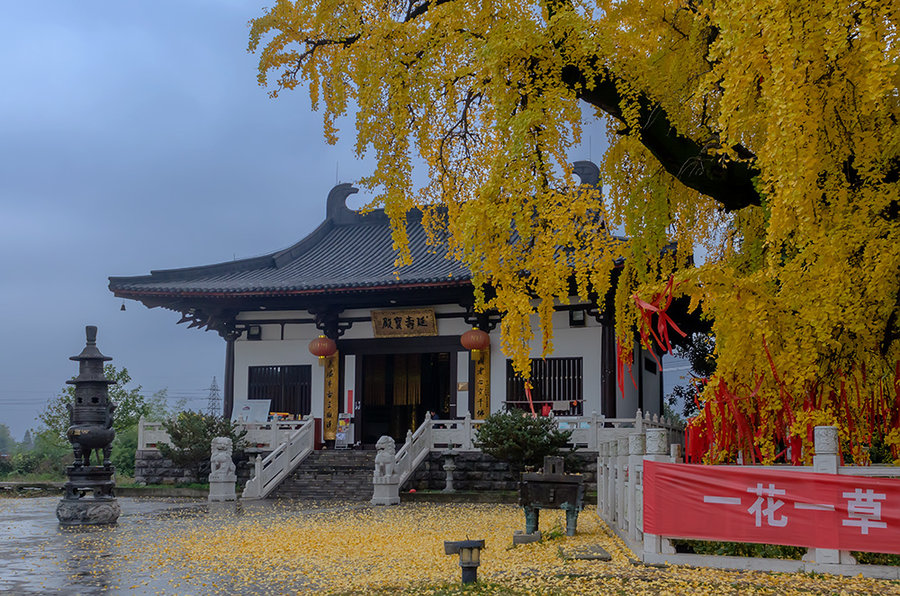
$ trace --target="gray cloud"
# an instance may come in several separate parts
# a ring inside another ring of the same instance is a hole
[[[108,275],[140,275],[155,269],[204,264],[270,252],[293,244],[324,218],[325,196],[337,180],[352,181],[370,172],[373,162],[354,158],[351,131],[336,147],[325,144],[321,132],[321,114],[311,113],[302,90],[272,101],[256,83],[256,57],[246,53],[248,20],[261,13],[262,5],[233,1],[47,0],[4,4],[0,12],[0,69],[5,75],[0,101],[0,302],[3,336],[0,351],[0,423],[8,424],[19,439],[44,405],[77,370],[68,357],[81,351],[84,324],[100,325],[99,346],[150,392],[167,386],[172,395],[197,398],[190,405],[203,408],[205,391],[214,375],[222,382],[225,343],[214,334],[176,327],[177,314],[129,302],[125,313],[106,288]],[[587,159],[587,140],[572,159]],[[593,148],[597,155],[601,133],[594,131]]]

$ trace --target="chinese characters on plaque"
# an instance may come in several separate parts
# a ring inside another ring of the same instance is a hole
[[[484,420],[490,413],[490,349],[472,350],[472,356],[475,371],[474,378],[474,418],[477,420]]]
[[[375,337],[400,337],[437,336],[436,318],[433,308],[421,308],[419,309],[385,310],[371,310],[371,318]]]
[[[651,534],[732,541],[747,541],[831,549],[900,553],[900,481],[893,479],[726,466],[708,466],[649,462],[644,462],[644,530]]]
[[[324,389],[324,403],[323,440],[335,440],[336,436],[339,405],[339,393],[338,352],[324,359],[325,374]]]

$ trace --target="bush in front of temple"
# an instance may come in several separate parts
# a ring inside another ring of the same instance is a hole
[[[169,436],[171,444],[162,443],[158,445],[159,453],[174,464],[188,470],[199,482],[205,482],[208,475],[212,440],[216,437],[229,437],[233,444],[233,457],[238,459],[247,445],[243,438],[247,431],[239,430],[234,422],[221,416],[215,416],[193,411],[183,411],[163,421],[162,426]]]
[[[497,412],[487,417],[477,432],[477,442],[482,451],[502,461],[508,462],[513,469],[520,471],[524,468],[537,468],[543,465],[544,456],[567,455],[574,453],[574,448],[567,448],[572,432],[560,430],[554,417],[535,416],[519,410],[505,412]],[[561,452],[566,448],[566,453]]]

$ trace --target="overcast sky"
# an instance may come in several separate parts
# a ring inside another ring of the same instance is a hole
[[[77,370],[68,357],[82,351],[85,324],[99,326],[98,347],[119,366],[125,366],[147,394],[166,387],[171,398],[190,398],[189,406],[202,410],[213,376],[223,385],[224,343],[217,334],[176,325],[179,314],[128,301],[125,313],[107,288],[109,275],[143,275],[154,269],[193,266],[258,255],[287,247],[312,230],[325,216],[325,196],[337,180],[350,183],[371,172],[372,164],[353,157],[351,129],[336,147],[323,142],[320,113],[312,113],[303,90],[271,100],[256,82],[256,57],[247,53],[248,20],[260,14],[266,2],[211,0],[46,0],[39,2],[4,2],[0,11],[0,71],[5,75],[0,98],[0,303],[3,320],[0,354],[0,418],[19,440],[41,410]],[[598,127],[570,157],[587,160],[602,142]]]

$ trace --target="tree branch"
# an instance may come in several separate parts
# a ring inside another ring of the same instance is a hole
[[[741,146],[732,147],[742,159],[736,160],[723,156],[710,154],[703,144],[678,132],[663,109],[645,93],[640,93],[637,98],[641,125],[637,133],[641,142],[659,162],[664,169],[688,187],[709,196],[721,204],[727,211],[734,211],[750,205],[761,205],[761,198],[754,185],[753,179],[761,173],[756,166],[754,153]],[[625,132],[631,132],[622,112],[623,95],[618,91],[617,77],[605,70],[591,82],[591,87],[578,67],[568,66],[563,69],[562,78],[565,84],[577,90],[579,98],[626,125]]]

